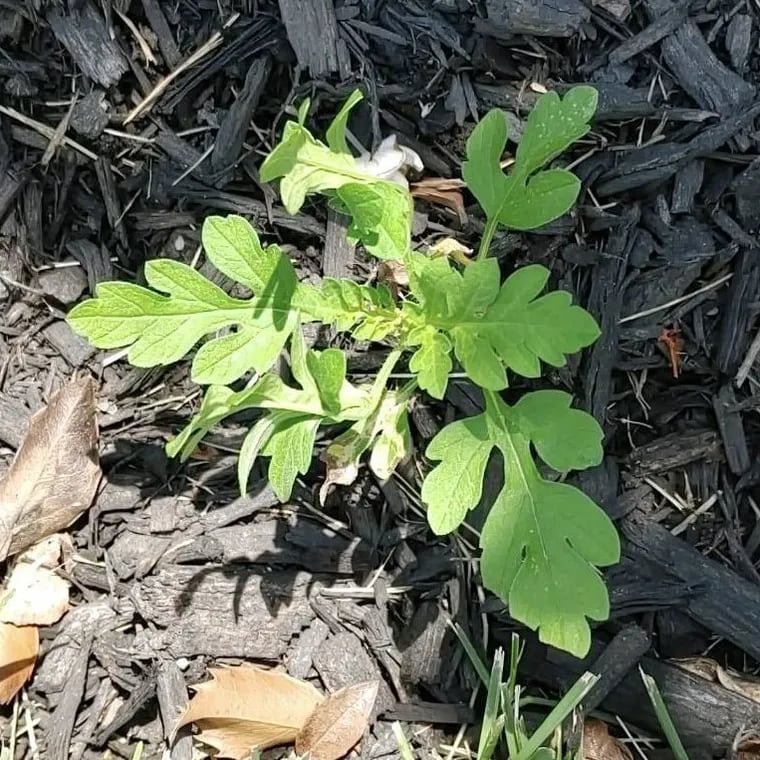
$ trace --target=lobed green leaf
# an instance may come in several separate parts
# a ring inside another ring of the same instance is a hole
[[[361,93],[355,91],[335,118],[327,133],[328,146],[314,138],[302,123],[290,121],[285,126],[282,139],[262,164],[260,171],[261,179],[266,182],[280,178],[280,195],[287,211],[293,215],[300,210],[309,194],[324,193],[333,198],[333,204],[352,217],[351,236],[360,241],[371,254],[382,259],[403,258],[410,246],[413,206],[412,199],[407,189],[397,184],[379,179],[359,166],[349,150],[345,138],[347,120],[351,109],[361,98]]]
[[[573,303],[569,293],[559,290],[541,296],[550,272],[539,264],[518,269],[500,287],[498,263],[492,258],[472,262],[459,273],[445,258],[430,259],[415,253],[410,258],[413,274],[411,278],[413,291],[420,298],[419,317],[422,326],[410,332],[407,343],[420,346],[409,369],[424,372],[420,385],[438,397],[445,388],[442,371],[451,372],[449,353],[452,343],[456,357],[472,380],[485,389],[498,390],[507,386],[506,367],[526,377],[539,377],[542,361],[553,366],[564,366],[567,356],[594,342],[599,335],[599,328],[589,313]]]
[[[435,533],[451,532],[481,500],[483,479],[488,458],[495,449],[501,454],[504,470],[504,485],[491,509],[481,533],[481,571],[485,585],[508,604],[511,616],[538,632],[542,641],[584,657],[590,645],[590,631],[587,619],[605,620],[610,612],[606,588],[596,568],[613,564],[619,560],[620,546],[615,528],[605,513],[577,488],[541,478],[531,455],[531,443],[548,464],[564,469],[588,467],[600,463],[602,432],[595,420],[584,412],[570,408],[571,396],[559,391],[541,391],[525,396],[512,408],[492,393],[487,393],[486,413],[448,425],[429,444],[426,455],[439,462],[423,482],[422,499],[428,506],[428,519]]]
[[[71,327],[97,347],[107,349],[128,347],[127,359],[135,366],[146,367],[170,364],[182,358],[211,333],[234,329],[207,341],[196,354],[191,371],[192,380],[202,384],[228,384],[250,371],[265,372],[271,367],[284,346],[295,325],[292,303],[297,289],[296,275],[291,263],[276,246],[262,247],[256,233],[243,218],[233,216],[225,218],[210,217],[204,225],[202,236],[210,260],[222,273],[250,288],[256,294],[250,299],[234,299],[187,264],[161,258],[145,264],[145,279],[150,288],[119,282],[103,283],[97,287],[96,296],[74,307],[67,316]]]
[[[501,161],[507,142],[507,124],[504,113],[493,109],[476,126],[466,143],[466,159],[463,163],[462,176],[488,218],[510,228],[528,230],[543,226],[566,213],[576,201],[580,188],[580,181],[568,171],[556,169],[540,170],[589,131],[589,122],[597,109],[597,92],[592,87],[579,86],[570,89],[562,99],[556,92],[545,93],[539,99],[528,117],[523,135],[518,146],[510,175],[506,175],[501,168]]]

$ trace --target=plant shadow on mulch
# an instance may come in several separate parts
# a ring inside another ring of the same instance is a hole
[[[479,584],[475,536],[465,531],[441,541],[427,531],[418,493],[424,446],[447,416],[477,411],[479,394],[463,382],[452,382],[444,404],[419,399],[412,410],[417,457],[388,483],[376,483],[368,473],[319,504],[322,467],[318,459],[289,504],[281,505],[263,480],[239,496],[234,465],[246,420],[216,431],[185,466],[167,460],[162,444],[185,423],[200,399],[183,365],[142,371],[90,348],[64,322],[66,310],[108,279],[140,280],[143,262],[161,256],[194,263],[226,287],[199,255],[199,226],[209,213],[243,213],[267,239],[286,245],[302,277],[345,276],[366,279],[372,262],[345,244],[342,219],[313,205],[289,218],[257,170],[295,105],[311,97],[311,122],[318,134],[356,85],[367,94],[351,122],[352,134],[369,149],[391,132],[421,155],[427,177],[459,177],[463,143],[476,118],[492,106],[506,109],[515,136],[542,87],[559,90],[582,81],[597,86],[601,102],[592,133],[568,154],[585,188],[575,211],[535,234],[498,234],[494,244],[505,271],[536,261],[552,268],[554,284],[572,291],[603,325],[601,341],[540,382],[570,390],[606,429],[606,462],[576,479],[616,519],[624,538],[624,560],[608,572],[613,619],[594,629],[592,654],[582,662],[542,646],[528,634],[521,678],[557,697],[587,667],[602,676],[583,708],[617,714],[635,736],[660,736],[636,667],[655,675],[691,757],[721,757],[760,731],[760,705],[745,690],[686,670],[676,660],[705,656],[749,674],[760,662],[758,350],[757,317],[760,300],[757,8],[745,2],[646,0],[631,7],[627,1],[396,0],[159,3],[155,0],[18,2],[0,4],[0,455],[7,463],[22,441],[29,417],[78,368],[98,375],[105,485],[87,516],[75,525],[74,607],[58,624],[44,630],[41,658],[24,700],[0,716],[0,737],[15,732],[16,757],[75,758],[128,757],[142,739],[147,757],[160,757],[191,685],[205,678],[208,664],[249,660],[277,663],[329,691],[373,677],[382,681],[372,733],[360,745],[363,758],[396,757],[391,720],[403,720],[421,758],[431,756],[479,713],[468,704],[476,680],[446,621],[453,618],[488,652],[520,629]],[[483,228],[478,210],[469,205],[466,224],[450,209],[418,202],[414,233],[421,243],[451,234],[472,246]],[[348,346],[353,373],[371,372],[383,361],[379,347]],[[191,758],[192,739],[186,731],[172,743],[171,758]],[[661,742],[640,748],[661,757]]]

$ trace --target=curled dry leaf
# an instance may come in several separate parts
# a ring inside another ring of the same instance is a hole
[[[736,760],[760,760],[760,738],[756,737],[745,737],[739,739],[736,756]]]
[[[585,719],[583,733],[582,756],[584,760],[632,760],[632,755],[629,749],[617,741],[614,737],[610,736],[607,724],[602,721],[594,719]]]
[[[726,689],[742,696],[760,705],[760,679],[728,669],[724,668],[717,662],[709,658],[696,657],[673,660],[674,664],[691,673],[712,682],[717,682]]]
[[[30,677],[33,671],[39,649],[39,634],[36,626],[18,626],[8,623],[0,623],[0,705],[8,704]]]
[[[94,383],[90,377],[84,377],[73,381],[61,389],[51,400],[48,406],[32,417],[26,437],[0,485],[0,561],[28,547],[40,539],[69,526],[92,503],[101,475],[97,445],[98,438]]]
[[[69,583],[54,572],[59,565],[63,538],[59,533],[36,544],[18,557],[6,583],[0,592],[0,621],[22,626],[29,625],[50,625],[58,621],[68,608],[69,600]]]
[[[466,185],[461,180],[446,178],[427,178],[411,185],[411,193],[414,197],[449,208],[455,212],[462,224],[466,224],[467,218],[463,196],[460,189]]]
[[[368,724],[378,693],[379,681],[371,681],[340,689],[323,701],[314,711],[296,737],[295,742],[296,753],[300,756],[308,755],[311,760],[337,760],[347,754],[361,738]]]
[[[249,666],[209,669],[213,679],[195,687],[196,693],[179,721],[177,728],[194,722],[200,730],[197,739],[216,749],[220,758],[231,758],[238,760],[249,758],[252,749],[263,749],[293,742],[298,732],[324,698],[311,684],[292,678],[285,673]]]

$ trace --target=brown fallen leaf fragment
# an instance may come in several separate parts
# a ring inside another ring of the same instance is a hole
[[[0,705],[8,704],[32,675],[39,649],[39,634],[36,626],[18,626],[8,623],[0,623]]]
[[[308,755],[311,760],[337,760],[347,754],[361,738],[368,724],[378,693],[379,681],[371,681],[340,689],[323,701],[314,711],[296,737],[295,742],[296,753],[300,756]]]
[[[752,737],[749,738],[745,737],[739,740],[736,755],[735,754],[736,760],[760,760],[760,738]]]
[[[177,729],[192,722],[201,730],[197,737],[202,742],[217,750],[217,757],[238,760],[250,757],[251,749],[263,749],[292,742],[309,717],[324,698],[312,685],[293,678],[284,673],[251,666],[210,669],[212,680],[194,686],[196,693],[178,722]]]
[[[45,539],[19,555],[7,581],[0,591],[0,622],[12,623],[18,626],[33,625],[51,625],[59,620],[69,607],[69,583],[54,572],[60,561],[63,538],[59,533]]]
[[[455,212],[462,224],[466,224],[467,218],[463,196],[459,188],[464,187],[464,183],[460,180],[445,178],[427,178],[411,185],[411,196],[449,208]]]
[[[0,485],[0,561],[28,547],[43,538],[69,526],[92,503],[101,475],[97,448],[98,434],[94,383],[90,377],[75,379],[60,390],[50,401],[49,406],[32,416],[26,437]]]
[[[742,696],[760,705],[760,678],[724,668],[717,662],[709,658],[696,657],[672,660],[677,666],[693,674],[712,682],[716,682],[726,689]]]
[[[584,760],[632,760],[632,755],[629,749],[610,735],[607,724],[602,721],[594,719],[586,719],[584,722],[583,733],[582,756]]]

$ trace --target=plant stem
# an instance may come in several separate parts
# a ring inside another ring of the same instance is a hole
[[[484,233],[481,239],[477,256],[477,260],[481,260],[487,257],[495,233],[498,226],[498,218],[489,218],[486,223]]]
[[[371,395],[374,408],[379,404],[384,390],[396,364],[400,358],[402,353],[401,349],[393,349],[387,356],[383,364],[378,372],[372,387]]]

